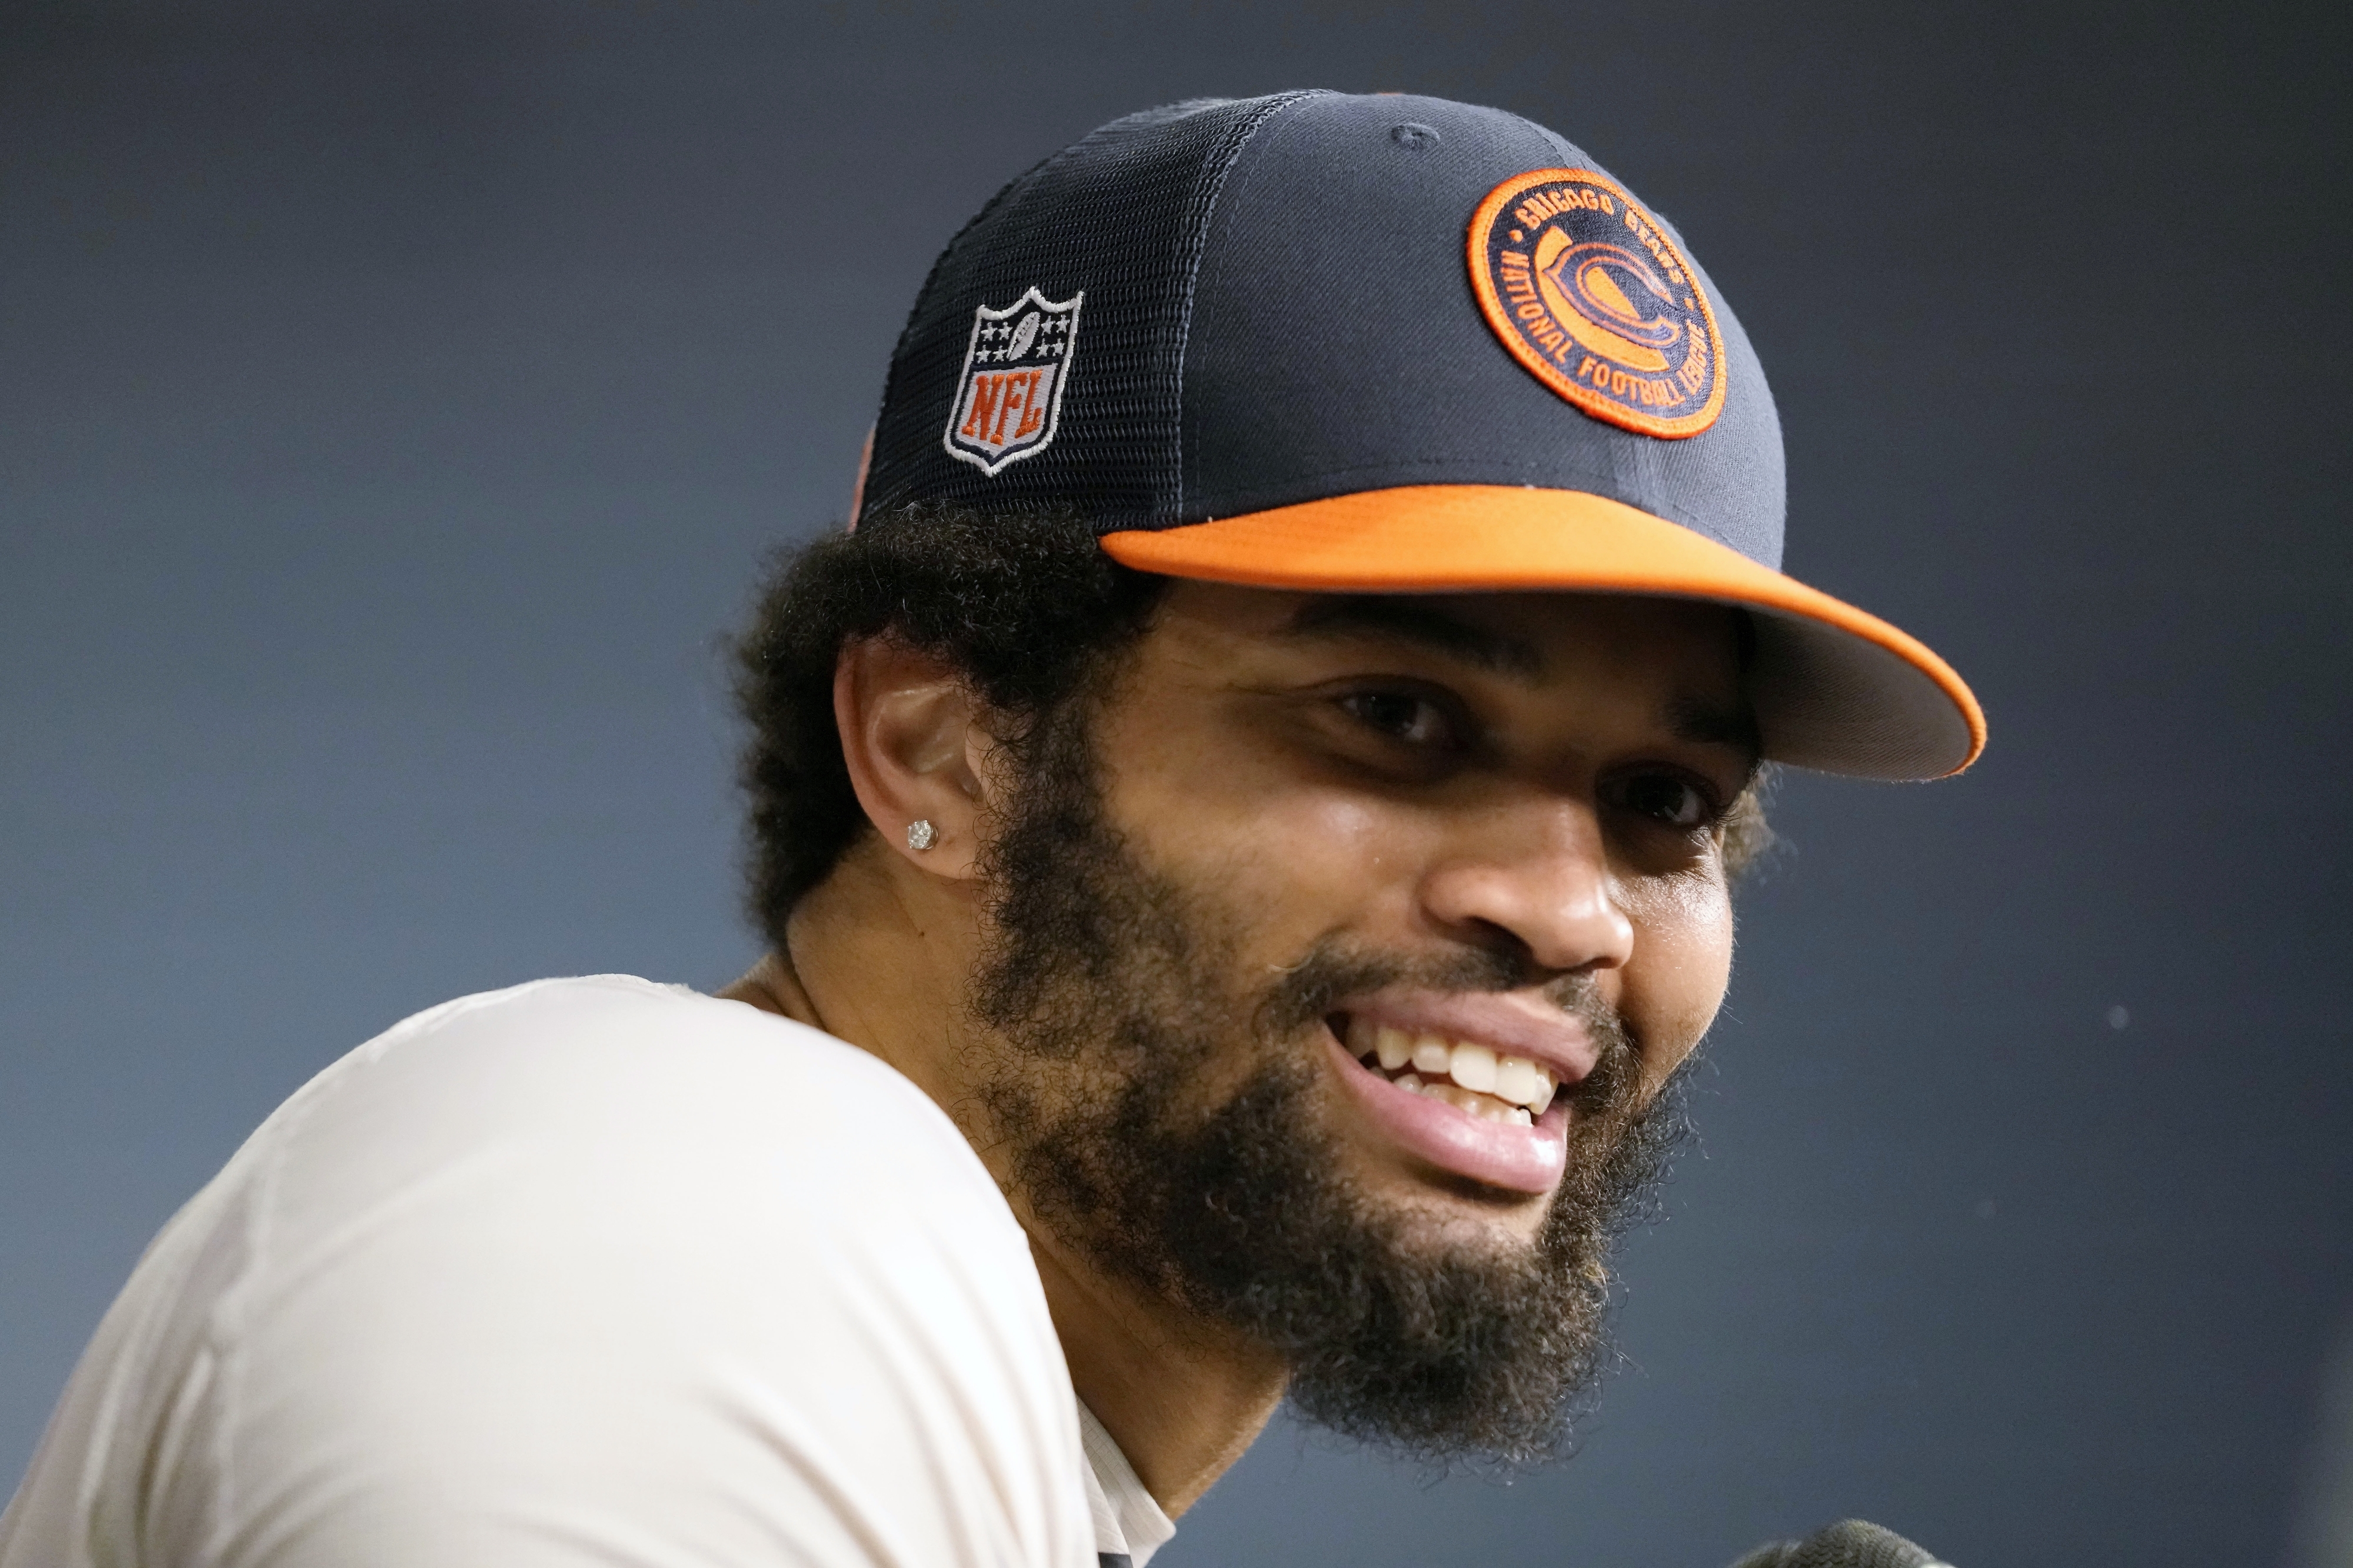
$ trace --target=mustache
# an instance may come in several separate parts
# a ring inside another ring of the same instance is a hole
[[[1335,1012],[1345,999],[1391,987],[1461,993],[1496,993],[1529,989],[1536,981],[1525,957],[1504,951],[1468,949],[1442,954],[1407,955],[1321,942],[1298,963],[1282,971],[1259,1005],[1254,1022],[1262,1038],[1291,1038]],[[1639,1079],[1640,1048],[1621,1016],[1604,1000],[1599,982],[1590,973],[1570,973],[1540,984],[1544,1000],[1581,1022],[1599,1052],[1594,1072],[1563,1093],[1573,1101],[1590,1107],[1620,1100]]]

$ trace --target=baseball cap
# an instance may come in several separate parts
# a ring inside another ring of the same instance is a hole
[[[1004,186],[936,259],[893,353],[852,525],[943,503],[988,513],[1064,506],[1092,521],[1106,552],[1129,567],[1177,577],[1326,592],[1584,591],[1694,597],[1745,608],[1757,633],[1748,685],[1768,758],[1826,772],[1886,779],[1927,779],[1965,769],[1983,749],[1985,720],[1967,685],[1937,655],[1897,627],[1780,573],[1787,488],[1778,417],[1759,363],[1736,318],[1673,226],[1555,132],[1509,113],[1422,96],[1301,91],[1177,103],[1108,123]]]

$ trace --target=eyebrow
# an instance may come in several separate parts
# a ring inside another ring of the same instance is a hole
[[[1371,595],[1317,595],[1299,607],[1282,635],[1308,637],[1366,635],[1399,638],[1493,672],[1532,684],[1543,679],[1546,663],[1535,644],[1480,626],[1421,600]],[[1676,739],[1694,744],[1725,747],[1745,753],[1752,780],[1762,763],[1762,736],[1754,710],[1746,700],[1728,706],[1687,696],[1672,701],[1665,713],[1667,729]]]
[[[1675,738],[1694,744],[1725,747],[1740,752],[1748,759],[1748,775],[1752,783],[1763,763],[1761,731],[1752,707],[1746,700],[1729,707],[1685,696],[1670,704],[1667,714],[1669,731]]]
[[[1493,672],[1531,683],[1541,679],[1546,669],[1541,651],[1532,643],[1474,624],[1422,601],[1377,595],[1320,595],[1303,605],[1285,629],[1285,636],[1328,637],[1368,634],[1402,639]]]

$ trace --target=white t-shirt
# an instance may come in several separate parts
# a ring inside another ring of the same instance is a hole
[[[1097,1567],[1099,1552],[1145,1560],[1173,1529],[1073,1392],[1024,1234],[968,1143],[933,1101],[881,1060],[820,1032],[743,1005],[622,976],[549,981],[452,1002],[407,1020],[325,1070],[279,1110],[152,1244],[77,1368],[0,1532],[0,1568],[457,1568]]]

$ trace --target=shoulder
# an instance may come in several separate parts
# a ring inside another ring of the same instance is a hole
[[[262,1276],[307,1278],[315,1257],[332,1248],[345,1277],[362,1275],[370,1258],[405,1280],[428,1276],[514,1296],[642,1294],[650,1270],[681,1295],[743,1290],[807,1296],[940,1267],[989,1281],[993,1292],[1025,1311],[1039,1293],[1025,1237],[977,1155],[945,1113],[902,1074],[866,1052],[813,1028],[744,1005],[621,975],[544,982],[456,1001],[407,1020],[322,1073],[257,1134],[237,1185],[250,1217],[249,1268]]]
[[[718,1165],[753,1161],[778,1173],[857,1175],[878,1201],[910,1183],[996,1194],[984,1168],[949,1117],[909,1080],[872,1055],[813,1028],[744,1005],[621,975],[546,981],[457,1000],[416,1016],[355,1050],[305,1088],[255,1138],[265,1162],[303,1168],[301,1189],[385,1180],[385,1168],[486,1157],[563,1164],[576,1161],[656,1185]]]
[[[987,1260],[1030,1275],[1025,1237],[973,1149],[940,1107],[885,1062],[822,1032],[747,1006],[619,975],[544,982],[449,1003],[399,1025],[322,1075],[258,1135],[250,1199],[265,1208],[272,1263],[284,1267],[312,1237],[350,1237],[358,1215],[381,1215],[366,1228],[416,1229],[425,1215],[438,1215],[442,1240],[496,1226],[508,1247],[559,1247],[566,1268],[589,1268],[612,1248],[660,1251],[706,1271],[823,1249],[839,1257],[922,1236],[972,1268]]]
[[[826,1034],[746,1007],[626,977],[589,977],[464,998],[417,1016],[348,1056],[289,1100],[151,1251],[91,1359],[122,1450],[114,1516],[188,1521],[175,1540],[227,1539],[269,1517],[312,1519],[319,1561],[377,1561],[353,1543],[408,1542],[417,1561],[497,1553],[518,1506],[606,1522],[619,1534],[835,1542],[807,1558],[908,1561],[1066,1561],[1071,1517],[1083,1521],[1071,1388],[1025,1236],[971,1147],[939,1107],[884,1063]],[[137,1468],[138,1432],[178,1423],[204,1435],[161,1473]],[[900,1480],[911,1461],[936,1467],[955,1483],[913,1500]]]
[[[818,1029],[743,1005],[625,974],[545,980],[453,1000],[408,1018],[348,1055],[295,1098],[322,1102],[311,1114],[333,1114],[326,1101],[364,1110],[377,1100],[406,1113],[432,1110],[465,1120],[468,1106],[484,1114],[547,1122],[608,1113],[625,1104],[648,1116],[686,1112],[732,1121],[765,1121],[777,1100],[802,1104],[810,1096],[866,1095],[880,1113],[914,1116],[930,1131],[955,1137],[954,1128],[914,1085],[878,1058]]]

